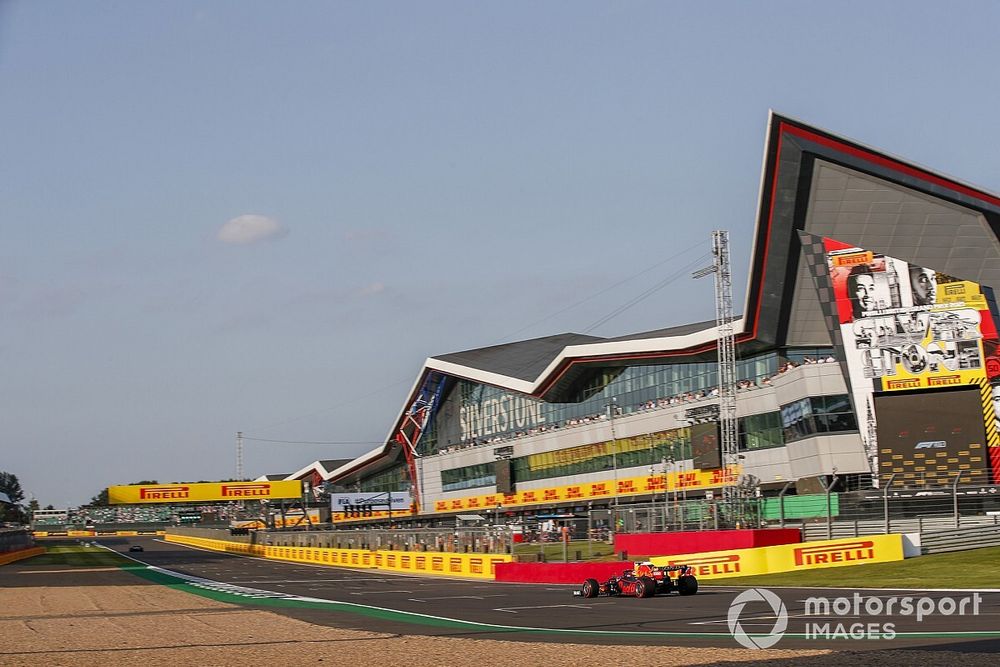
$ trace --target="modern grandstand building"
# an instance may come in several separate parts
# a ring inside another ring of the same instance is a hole
[[[295,474],[323,481],[335,492],[409,492],[412,517],[423,521],[477,511],[520,514],[581,510],[642,501],[679,490],[694,498],[737,480],[747,480],[762,493],[815,493],[835,479],[838,489],[866,488],[887,483],[915,488],[1000,482],[1000,445],[994,401],[1000,398],[1000,356],[997,351],[997,306],[992,288],[1000,284],[1000,197],[793,120],[772,114],[768,131],[744,314],[735,322],[738,375],[737,409],[740,456],[739,465],[723,466],[717,443],[717,333],[714,320],[609,339],[569,333],[431,357],[426,361],[383,446],[333,469],[319,461]],[[335,512],[335,520],[357,520]]]

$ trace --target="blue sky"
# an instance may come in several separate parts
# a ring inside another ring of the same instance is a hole
[[[999,47],[1000,4],[976,2],[939,3],[395,2],[7,2],[0,2],[0,466],[45,504],[81,504],[107,484],[232,477],[236,430],[265,439],[370,443],[383,439],[426,356],[567,331],[580,332],[708,251],[711,229],[730,229],[738,304],[743,300],[768,108],[1000,192]],[[713,318],[711,282],[691,282],[687,274],[590,333],[611,336]],[[314,460],[357,455],[372,445],[284,445],[250,442],[246,450],[247,473],[290,472]]]

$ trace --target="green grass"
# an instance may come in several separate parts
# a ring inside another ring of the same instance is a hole
[[[117,554],[98,547],[86,547],[73,543],[59,543],[52,545],[46,543],[47,553],[33,557],[21,562],[32,565],[60,565],[70,567],[119,567],[130,562]]]
[[[589,548],[587,541],[571,541],[567,549],[569,561],[576,561],[576,552],[580,552],[581,561],[600,561],[615,560],[613,545],[601,541],[592,541]],[[543,551],[546,562],[563,562],[564,558],[563,544],[559,542],[546,542],[540,546],[536,543],[532,544],[519,543],[514,546],[514,555],[536,555]]]
[[[968,551],[923,556],[895,562],[851,566],[753,576],[706,580],[704,585],[870,588],[907,588],[918,589],[941,588],[1000,588],[1000,547],[987,547]]]

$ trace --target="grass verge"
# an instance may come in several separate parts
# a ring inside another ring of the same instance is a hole
[[[752,576],[717,579],[703,582],[708,585],[868,588],[900,588],[921,589],[944,588],[966,588],[971,589],[1000,588],[1000,547],[986,547],[967,551],[923,556],[902,561]]]
[[[125,558],[117,554],[98,547],[85,547],[81,545],[61,543],[62,544],[46,544],[47,552],[21,562],[35,566],[57,565],[71,567],[119,567],[132,563]]]
[[[603,541],[593,541],[589,543],[585,541],[571,541],[566,549],[569,561],[576,561],[578,552],[582,561],[601,561],[614,560],[614,546]],[[564,562],[564,548],[562,542],[546,543],[521,543],[514,545],[514,555],[536,555],[544,552],[545,562]]]

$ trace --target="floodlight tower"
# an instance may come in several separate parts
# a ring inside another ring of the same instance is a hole
[[[737,382],[733,320],[732,282],[729,250],[728,233],[725,229],[712,232],[714,263],[693,273],[693,278],[700,278],[711,274],[715,275],[715,302],[716,307],[719,408],[721,448],[723,468],[730,472],[739,464],[736,406],[736,386]],[[728,500],[735,499],[738,494],[736,479],[723,487],[723,497]]]

